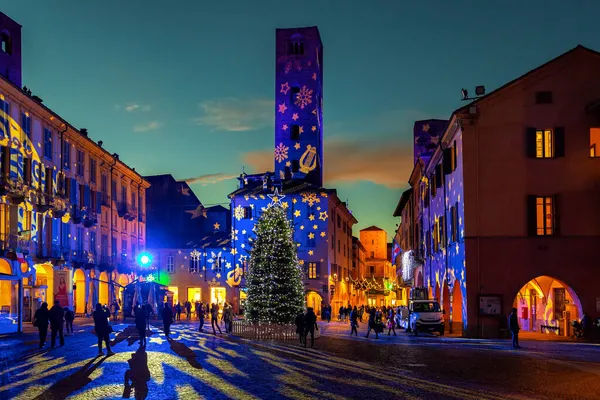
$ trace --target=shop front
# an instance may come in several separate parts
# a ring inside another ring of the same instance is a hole
[[[22,290],[23,292],[21,273],[20,269],[16,263],[4,258],[0,258],[0,334],[15,333],[22,331]]]

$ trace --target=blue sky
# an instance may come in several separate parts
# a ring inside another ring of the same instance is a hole
[[[491,90],[579,44],[600,50],[597,22],[600,1],[550,1],[370,1],[200,1],[111,0],[95,1],[59,0],[0,0],[1,10],[23,25],[24,84],[73,125],[88,128],[91,138],[105,142],[103,146],[143,174],[171,173],[178,179],[193,179],[192,188],[205,205],[227,202],[226,194],[235,189],[238,181],[228,178],[239,175],[244,165],[247,172],[258,172],[272,163],[274,108],[274,29],[318,25],[324,44],[324,118],[326,186],[337,188],[340,199],[347,201],[359,221],[358,229],[377,224],[391,235],[398,221],[391,216],[412,168],[412,126],[415,119],[446,118],[460,105],[460,88],[483,84]]]

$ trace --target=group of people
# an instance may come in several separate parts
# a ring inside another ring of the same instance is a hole
[[[73,322],[75,318],[74,312],[67,307],[63,308],[58,300],[57,300],[52,308],[48,309],[48,305],[46,302],[42,303],[40,308],[35,311],[33,325],[38,328],[39,334],[39,348],[43,348],[46,342],[48,329],[50,325],[51,333],[51,348],[55,347],[57,335],[59,339],[60,346],[64,346],[65,342],[64,337],[64,328],[66,323],[67,334],[73,334]]]
[[[318,330],[317,317],[312,307],[308,307],[305,313],[299,313],[295,319],[296,331],[299,337],[300,344],[307,348],[307,338],[310,333],[311,339],[311,347],[314,347],[314,339],[315,329]]]

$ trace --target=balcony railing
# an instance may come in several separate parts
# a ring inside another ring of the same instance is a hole
[[[28,237],[18,235],[4,234],[0,234],[0,248],[3,250],[11,250],[25,254],[29,254],[31,251],[35,252],[35,247],[36,243],[34,242]]]
[[[107,194],[103,193],[101,195],[101,205],[109,207],[111,206],[111,200],[109,196]]]
[[[122,217],[129,217],[129,204],[126,202],[117,202],[117,211],[119,216]]]

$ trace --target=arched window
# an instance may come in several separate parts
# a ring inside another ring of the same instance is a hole
[[[7,53],[5,54],[11,55],[12,53],[12,42],[10,34],[6,31],[3,31],[0,35],[0,44],[2,52]]]

